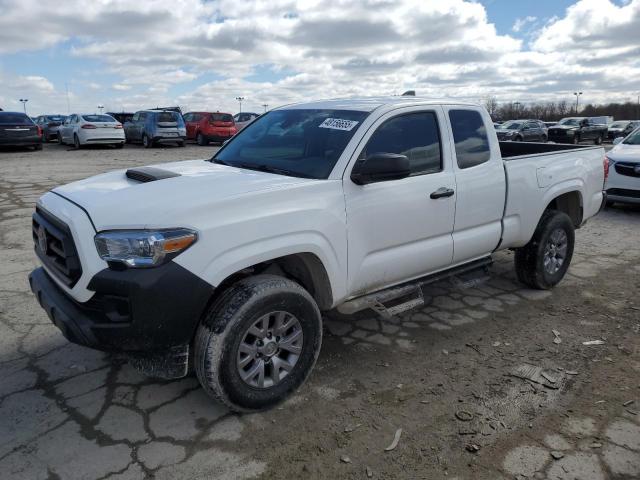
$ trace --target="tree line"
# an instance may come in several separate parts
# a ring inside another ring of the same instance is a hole
[[[528,118],[546,121],[557,121],[565,117],[574,116],[613,116],[615,120],[633,120],[640,119],[640,104],[633,102],[601,104],[603,105],[589,104],[580,107],[576,114],[576,105],[567,101],[528,103],[513,102],[499,103],[495,97],[487,97],[484,101],[484,105],[494,121],[504,121],[514,119],[524,119]]]

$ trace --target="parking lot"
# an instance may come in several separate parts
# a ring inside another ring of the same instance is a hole
[[[50,322],[29,290],[27,274],[38,265],[32,250],[31,213],[38,196],[57,185],[118,168],[185,159],[209,158],[218,148],[193,145],[147,149],[128,145],[124,149],[96,148],[76,150],[48,143],[42,152],[16,150],[0,152],[0,379],[0,479],[46,479],[231,478],[331,478],[584,479],[640,479],[640,207],[609,207],[576,233],[576,251],[567,278],[551,292],[525,289],[514,279],[512,252],[496,254],[489,279],[473,285],[448,280],[425,288],[426,306],[386,321],[369,311],[352,316],[326,315],[323,348],[310,380],[284,405],[262,413],[235,416],[205,395],[194,376],[176,381],[159,381],[142,376],[119,358],[70,344]]]

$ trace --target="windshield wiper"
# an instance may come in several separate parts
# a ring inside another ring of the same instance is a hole
[[[315,178],[310,176],[294,172],[284,169],[268,165],[262,164],[256,164],[240,163],[232,166],[246,169],[259,171],[268,173],[272,173],[286,176],[290,176],[304,178]]]

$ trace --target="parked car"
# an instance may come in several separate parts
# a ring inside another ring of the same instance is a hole
[[[558,122],[552,121],[548,122],[543,122],[547,128],[557,125]]]
[[[159,144],[174,143],[181,147],[184,147],[186,136],[186,127],[182,116],[179,112],[158,110],[146,110],[135,113],[131,121],[126,123],[124,126],[127,142],[141,142],[145,148],[149,148]]]
[[[125,137],[122,124],[109,115],[103,114],[71,114],[58,129],[58,141],[60,145],[67,144],[73,145],[77,150],[83,146],[95,144],[112,145],[117,148],[122,148],[125,141]]]
[[[548,139],[558,143],[570,143],[577,144],[585,140],[593,140],[595,144],[600,145],[607,136],[608,132],[607,124],[597,123],[591,118],[583,117],[571,117],[569,118],[564,118],[558,122],[558,124],[548,129]]]
[[[496,128],[496,133],[499,140],[504,141],[510,140],[515,141],[540,142],[547,142],[547,128],[542,121],[534,120],[512,120],[504,123]]]
[[[130,121],[133,117],[134,113],[122,112],[107,112],[106,114],[111,116],[117,120],[119,122],[124,125],[125,123]]]
[[[237,129],[239,131],[241,130],[260,116],[260,114],[249,112],[243,112],[235,114],[233,118]]]
[[[186,133],[187,139],[194,140],[200,145],[207,145],[211,142],[223,142],[227,140],[237,133],[237,129],[232,115],[228,113],[212,112],[190,112],[183,115],[186,127]]]
[[[613,140],[619,137],[625,137],[628,135],[638,127],[640,127],[640,121],[620,120],[622,121],[616,121],[609,125],[608,130],[608,139]]]
[[[609,177],[606,183],[607,200],[608,204],[612,204],[616,202],[640,204],[640,127],[633,131],[633,132],[623,139],[619,137],[614,140],[614,147],[606,154],[610,165]]]
[[[58,130],[64,121],[66,117],[65,115],[44,115],[37,117],[35,123],[42,129],[43,135],[43,142],[47,142],[52,140],[56,140],[58,136]]]
[[[486,268],[495,250],[514,249],[516,277],[529,288],[550,289],[562,280],[572,259],[576,229],[601,209],[606,168],[603,147],[498,141],[488,112],[481,106],[461,102],[443,103],[408,97],[331,100],[282,107],[264,114],[222,147],[212,159],[186,161],[114,171],[56,188],[39,199],[33,218],[35,252],[43,265],[30,273],[30,287],[52,320],[70,341],[92,348],[126,353],[142,371],[170,378],[184,377],[192,364],[204,390],[236,411],[251,411],[272,407],[295,391],[308,377],[318,356],[322,337],[322,312],[335,308],[346,314],[372,307],[387,317],[423,304],[421,286],[435,279]]]
[[[0,111],[0,147],[31,147],[35,150],[42,150],[42,129],[34,123],[30,117],[23,113],[19,112],[10,112]]]

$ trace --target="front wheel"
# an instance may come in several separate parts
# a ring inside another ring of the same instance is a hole
[[[516,250],[515,259],[515,267],[518,279],[527,286],[538,289],[550,289],[562,280],[570,264],[573,254],[575,238],[574,226],[569,216],[556,210],[546,210],[537,227],[533,237],[527,245]]]
[[[322,325],[319,309],[310,294],[298,284],[288,279],[272,275],[260,275],[242,280],[228,288],[211,306],[197,331],[194,343],[194,360],[197,377],[207,393],[235,411],[256,411],[271,407],[282,401],[303,384],[313,368],[320,350],[322,338]]]

